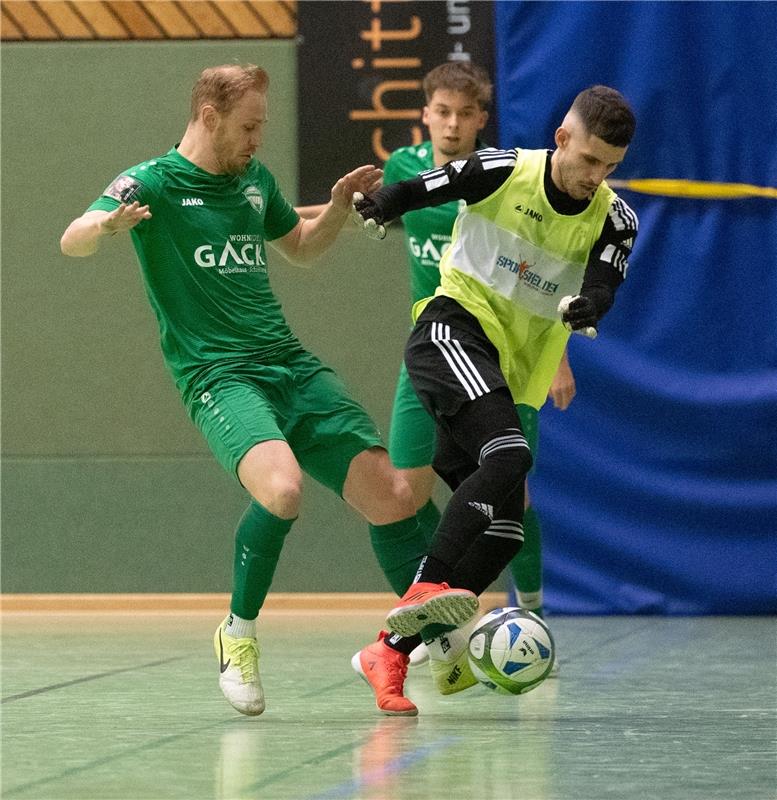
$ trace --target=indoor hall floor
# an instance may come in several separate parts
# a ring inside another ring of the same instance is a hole
[[[777,796],[777,626],[774,618],[551,617],[561,665],[561,674],[523,697],[503,697],[480,687],[446,698],[436,694],[425,666],[411,670],[406,690],[421,709],[418,718],[387,718],[378,713],[366,684],[350,670],[350,656],[376,634],[381,617],[375,614],[267,612],[260,621],[261,665],[268,709],[260,718],[246,718],[231,709],[219,691],[211,636],[221,618],[213,615],[6,614],[3,620],[2,689],[2,797],[11,800],[135,800],[264,798],[268,800],[593,800],[618,799],[774,800]]]

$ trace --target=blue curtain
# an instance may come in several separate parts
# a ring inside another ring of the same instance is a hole
[[[545,531],[546,598],[549,609],[562,613],[756,614],[777,612],[777,200],[765,198],[733,200],[689,199],[620,191],[640,217],[640,232],[628,276],[595,341],[572,337],[570,355],[579,393],[568,412],[542,409],[539,455],[530,488]],[[637,135],[615,178],[669,178],[777,187],[777,3],[501,2],[495,5],[497,40],[496,94],[501,146],[553,147],[553,133],[578,90],[599,82],[615,86],[630,100],[638,117]]]

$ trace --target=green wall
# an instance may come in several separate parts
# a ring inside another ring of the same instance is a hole
[[[215,462],[185,414],[160,358],[155,320],[147,303],[129,237],[116,237],[91,259],[67,259],[59,253],[59,239],[64,229],[123,168],[165,151],[180,138],[186,123],[190,88],[203,66],[234,61],[260,63],[271,73],[270,120],[262,156],[291,200],[296,200],[297,156],[295,44],[290,40],[192,43],[4,44],[2,50],[2,584],[3,592],[229,591],[234,526],[247,501],[243,490]],[[408,326],[408,290],[400,238],[395,232],[383,244],[370,241],[348,233],[312,271],[292,267],[276,255],[271,261],[271,277],[291,323],[306,345],[338,369],[385,431],[388,422],[395,375]],[[374,563],[364,523],[336,497],[309,480],[301,516],[290,536],[273,586],[276,591],[388,591],[388,585]]]

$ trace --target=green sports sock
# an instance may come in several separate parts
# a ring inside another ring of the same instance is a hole
[[[400,521],[384,525],[369,525],[371,543],[379,564],[396,595],[402,596],[414,580],[421,559],[428,548],[423,530],[414,516]]]
[[[425,505],[416,512],[416,517],[427,544],[431,543],[433,537],[441,518],[441,512],[431,498]]]
[[[525,509],[523,518],[524,542],[522,547],[518,554],[510,563],[510,569],[518,595],[520,607],[536,612],[542,617],[542,572],[541,529],[538,516],[532,507]]]
[[[233,579],[233,590],[230,611],[245,620],[251,620],[257,617],[270,587],[286,536],[295,519],[282,519],[274,515],[253,499],[242,517],[237,527]]]

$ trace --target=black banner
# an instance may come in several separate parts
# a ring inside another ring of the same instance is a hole
[[[426,136],[420,113],[425,101],[421,87],[424,74],[445,60],[471,60],[487,69],[493,80],[493,3],[485,0],[430,0],[424,3],[407,0],[334,0],[327,2],[301,0],[298,5],[298,83],[299,197],[302,204],[325,202],[336,179],[351,169],[366,162],[381,165],[395,148],[422,142]],[[488,127],[481,136],[486,141],[496,144],[496,123],[493,107]]]

